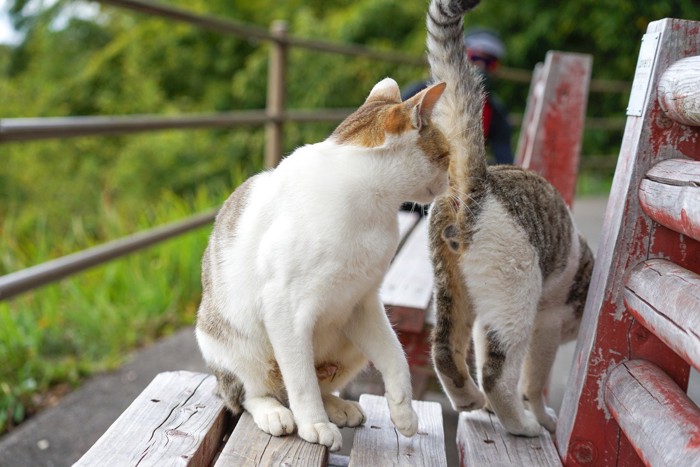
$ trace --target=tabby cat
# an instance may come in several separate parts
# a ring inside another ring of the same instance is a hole
[[[234,415],[247,409],[260,429],[277,437],[297,430],[302,439],[338,450],[343,442],[338,427],[359,425],[366,419],[359,405],[331,394],[340,389],[370,361],[383,375],[391,418],[399,432],[410,437],[417,432],[417,417],[411,405],[412,395],[409,368],[401,346],[387,318],[378,291],[399,241],[397,214],[400,204],[408,199],[427,204],[447,188],[449,159],[447,138],[432,124],[431,115],[446,86],[438,83],[403,103],[397,83],[388,77],[375,85],[364,104],[336,128],[327,140],[298,148],[274,169],[253,176],[235,190],[219,212],[202,263],[203,294],[197,317],[196,335],[202,354],[217,378],[217,391]]]
[[[487,166],[481,125],[484,94],[480,73],[468,62],[463,43],[463,14],[478,4],[478,0],[432,0],[427,17],[427,47],[432,79],[448,84],[433,119],[449,138],[451,148],[450,185],[446,193],[435,200],[430,212],[430,246],[435,277],[434,303],[436,310],[436,324],[432,338],[433,363],[442,385],[456,411],[468,411],[487,407],[495,413],[508,432],[516,435],[537,436],[543,427],[552,432],[556,427],[556,414],[545,403],[543,394],[559,344],[576,338],[593,265],[593,256],[586,242],[578,233],[566,204],[553,186],[537,174],[515,166]],[[470,373],[469,360],[476,360],[477,387]]]

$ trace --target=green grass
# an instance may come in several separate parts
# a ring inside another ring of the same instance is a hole
[[[118,367],[133,348],[145,345],[183,326],[193,324],[200,294],[200,261],[211,227],[206,226],[189,233],[86,271],[58,282],[0,303],[0,435],[38,409],[39,395],[58,385],[75,386],[89,374]],[[56,250],[65,250],[64,254],[75,249],[76,244],[90,245],[101,242],[86,234],[79,221],[73,221],[74,236],[57,240],[45,223],[37,221],[31,240],[18,240],[21,235],[16,231],[21,223],[7,219],[2,230],[2,243],[11,247],[1,253],[2,270],[15,270],[50,259]],[[105,223],[111,239],[130,233],[163,224],[219,205],[228,193],[214,194],[201,189],[192,199],[185,200],[170,194],[163,195],[158,203],[141,213],[138,219],[127,219],[113,212],[105,214]]]

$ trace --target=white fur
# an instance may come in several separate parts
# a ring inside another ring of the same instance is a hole
[[[447,173],[431,164],[415,145],[416,131],[404,136],[390,136],[380,148],[344,147],[331,140],[299,148],[272,171],[257,175],[252,181],[245,208],[237,221],[236,233],[214,229],[210,244],[219,247],[212,274],[214,297],[210,297],[220,315],[245,337],[239,348],[229,348],[197,328],[197,338],[206,362],[237,374],[245,386],[244,405],[261,429],[273,434],[289,433],[295,421],[301,438],[339,449],[342,439],[337,427],[328,421],[359,424],[364,415],[351,403],[334,399],[330,393],[356,373],[369,359],[383,374],[392,420],[403,435],[414,435],[418,420],[411,406],[411,386],[407,362],[378,297],[378,290],[398,243],[397,210],[406,199],[426,203],[447,187]],[[266,386],[268,372],[276,359],[281,371],[289,401],[289,410],[281,404],[273,388]],[[315,364],[329,360],[336,362],[347,372],[336,383],[317,380]],[[384,92],[388,89],[383,81],[377,90]]]

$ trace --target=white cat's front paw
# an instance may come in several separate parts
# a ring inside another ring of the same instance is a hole
[[[330,451],[339,451],[342,447],[342,436],[340,430],[335,424],[328,422],[323,422],[321,423],[316,423],[300,424],[298,430],[298,435],[307,442],[319,444],[327,446]]]
[[[536,437],[540,435],[542,428],[535,415],[528,410],[524,410],[524,418],[520,421],[505,421],[501,420],[501,422],[509,433],[517,436]]]
[[[403,435],[407,437],[412,437],[417,432],[418,426],[418,418],[416,413],[412,407],[410,401],[394,404],[389,400],[390,417],[397,430]]]
[[[352,401],[347,401],[336,397],[332,397],[324,400],[324,407],[330,420],[339,427],[355,427],[361,425],[366,419],[365,415],[359,403]]]
[[[287,407],[274,407],[254,414],[254,421],[259,428],[263,431],[274,436],[278,436],[287,435],[293,433],[295,426],[293,414]]]

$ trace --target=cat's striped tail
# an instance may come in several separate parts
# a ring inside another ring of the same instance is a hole
[[[482,178],[486,172],[486,159],[482,118],[483,104],[485,97],[481,74],[468,60],[463,40],[463,14],[477,5],[480,0],[432,0],[427,15],[427,52],[433,82],[446,82],[447,86],[439,103],[436,118],[450,141],[452,151],[450,170],[451,179],[459,193],[470,193],[474,179]]]

